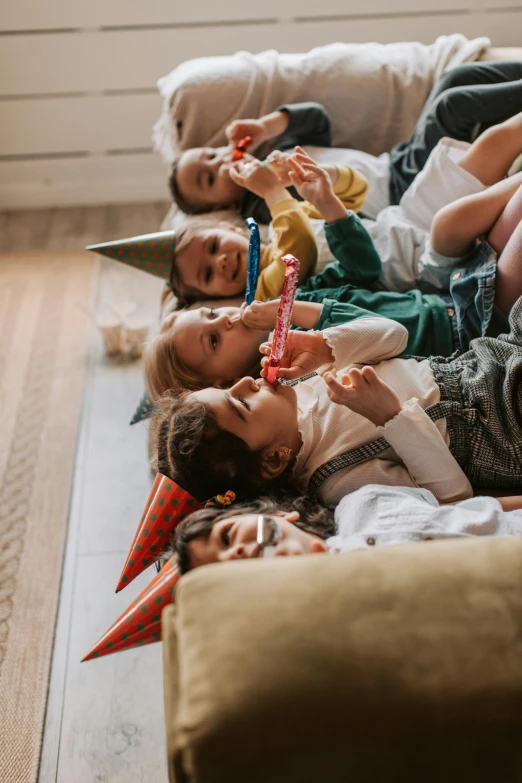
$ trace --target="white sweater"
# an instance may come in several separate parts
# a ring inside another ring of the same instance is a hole
[[[372,459],[338,471],[325,481],[319,492],[320,501],[334,507],[342,497],[367,484],[376,484],[426,487],[443,503],[450,503],[472,496],[472,490],[469,481],[449,450],[445,418],[433,423],[423,409],[440,401],[439,389],[428,360],[394,359],[406,347],[408,334],[404,326],[388,319],[368,317],[325,330],[321,334],[332,349],[338,378],[354,363],[374,364],[376,374],[394,389],[403,404],[402,411],[384,426],[379,427],[344,406],[333,403],[328,398],[325,383],[321,377],[315,377],[296,385],[298,401],[298,424],[303,442],[294,467],[294,482],[305,491],[313,473],[321,465],[344,452],[372,442],[383,435],[392,447]]]

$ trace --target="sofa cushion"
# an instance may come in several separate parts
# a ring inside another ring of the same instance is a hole
[[[514,781],[522,777],[522,538],[486,538],[416,544],[411,546],[352,553],[229,563],[202,567],[182,578],[177,595],[177,611],[164,612],[165,692],[170,781],[198,783],[262,783],[370,781]]]

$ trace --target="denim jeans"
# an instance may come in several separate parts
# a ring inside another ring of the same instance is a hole
[[[496,263],[496,253],[486,241],[482,241],[462,260],[462,264],[457,263],[450,277],[450,294],[441,295],[448,307],[454,338],[455,349],[463,353],[469,350],[471,340],[486,335],[492,318],[494,306]],[[504,315],[505,321],[500,320],[500,332],[503,325],[509,323]]]

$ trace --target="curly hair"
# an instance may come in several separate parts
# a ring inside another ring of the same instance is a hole
[[[176,555],[179,569],[182,574],[190,570],[190,543],[197,539],[208,540],[213,526],[221,520],[248,514],[273,514],[278,511],[299,511],[300,517],[294,524],[303,531],[324,539],[334,534],[335,530],[332,511],[311,501],[308,497],[291,495],[287,493],[278,497],[262,497],[254,501],[225,507],[211,507],[201,509],[193,513],[180,523],[169,539],[168,547],[160,559],[160,566],[164,564],[172,555]]]
[[[187,391],[165,394],[156,404],[153,428],[158,455],[158,470],[178,483],[200,501],[204,501],[229,489],[234,491],[238,499],[254,499],[262,493],[287,486],[291,469],[290,465],[275,479],[269,481],[262,476],[261,451],[251,450],[244,441],[229,431],[221,429],[210,409]]]

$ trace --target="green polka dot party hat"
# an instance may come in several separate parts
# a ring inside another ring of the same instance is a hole
[[[161,615],[163,608],[175,600],[176,586],[180,578],[176,557],[173,556],[140,594],[120,616],[82,660],[87,661],[120,651],[141,646],[161,640]]]
[[[147,419],[151,417],[153,412],[154,406],[152,400],[148,394],[144,392],[137,407],[136,408],[132,417],[130,421],[130,425],[133,425],[139,422]]]
[[[105,243],[87,246],[86,249],[106,256],[120,262],[149,273],[165,280],[169,280],[174,256],[175,240],[175,231],[167,231],[117,240]]]
[[[195,498],[166,476],[158,473],[155,479],[124,567],[115,592],[118,592],[131,582],[157,559],[168,547],[169,538],[176,527],[186,516],[200,508],[201,504]]]

